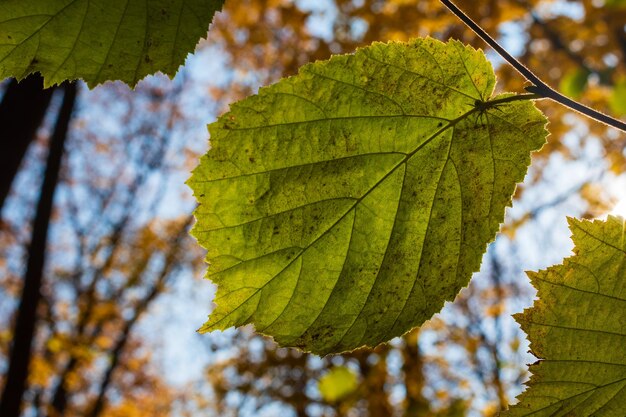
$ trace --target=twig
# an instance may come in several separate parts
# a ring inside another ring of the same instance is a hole
[[[536,93],[526,93],[524,94],[520,94],[514,95],[507,97],[496,99],[483,102],[484,101],[477,101],[476,107],[487,109],[498,105],[516,101],[525,100],[539,100],[545,98],[543,95]]]
[[[550,87],[530,70],[511,55],[494,39],[450,0],[440,0],[445,6],[461,20],[521,74],[534,85],[525,88],[527,91],[538,94],[544,97],[549,98],[563,105],[588,117],[606,124],[622,131],[626,133],[626,123],[577,102],[567,97]]]

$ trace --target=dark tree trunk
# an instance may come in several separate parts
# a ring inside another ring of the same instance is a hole
[[[43,275],[48,228],[52,211],[54,193],[58,180],[64,147],[76,95],[76,85],[67,83],[64,86],[64,98],[50,142],[45,174],[35,216],[24,281],[24,285],[13,333],[13,340],[10,354],[9,367],[6,377],[4,389],[0,401],[0,417],[19,417],[23,395],[26,389],[28,373],[35,330],[37,308],[41,298],[40,291]]]
[[[424,417],[432,415],[429,402],[424,396],[422,392],[426,384],[424,372],[424,366],[423,355],[420,349],[419,342],[419,332],[413,331],[405,336],[405,345],[402,350],[403,361],[404,363],[402,368],[406,390],[405,408],[403,414],[405,417]]]
[[[2,152],[0,152],[0,211],[10,190],[12,182],[18,171],[24,155],[29,145],[32,141],[38,128],[41,124],[50,100],[54,88],[44,89],[42,77],[38,75],[31,75],[19,83],[15,79],[11,80],[0,102],[0,139],[2,143]]]

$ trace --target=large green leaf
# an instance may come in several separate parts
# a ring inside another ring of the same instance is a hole
[[[232,105],[231,110],[210,126],[211,148],[189,180],[199,202],[194,236],[208,250],[209,276],[218,286],[215,309],[202,332],[253,323],[258,331],[274,336],[279,343],[323,354],[376,345],[423,323],[457,294],[479,267],[486,245],[495,235],[517,182],[523,180],[532,152],[544,144],[546,120],[530,101],[507,102],[495,108],[476,104],[491,97],[496,78],[484,54],[453,40],[446,44],[432,39],[420,39],[407,43],[377,43],[354,53],[304,66],[297,75],[260,90],[259,94]]]
[[[214,13],[221,8],[224,0],[1,0],[0,4],[0,79],[12,76],[20,79],[37,71],[43,75],[45,85],[49,86],[70,79],[83,79],[91,86],[110,80],[121,80],[133,85],[145,76],[160,71],[170,75],[174,74],[201,37],[205,36]]]
[[[520,397],[520,402],[503,415],[512,417],[604,416],[623,417],[626,410],[626,220],[610,216],[607,221],[590,221],[569,220],[575,244],[574,256],[564,260],[563,264],[529,275],[533,284],[537,289],[539,298],[532,307],[516,317],[529,337],[533,354],[543,360],[530,366],[532,374],[527,390]]]

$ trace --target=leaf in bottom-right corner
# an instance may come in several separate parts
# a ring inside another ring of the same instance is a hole
[[[575,245],[574,256],[565,259],[563,264],[529,275],[538,292],[534,305],[515,317],[531,341],[531,352],[541,360],[529,367],[532,375],[525,392],[518,397],[519,403],[502,413],[502,417],[541,416],[585,417],[590,416],[626,417],[626,220],[611,216],[606,220],[585,221],[569,219]]]

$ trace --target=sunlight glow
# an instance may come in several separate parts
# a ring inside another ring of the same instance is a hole
[[[610,212],[611,215],[621,216],[621,217],[626,219],[626,197],[622,197]]]

